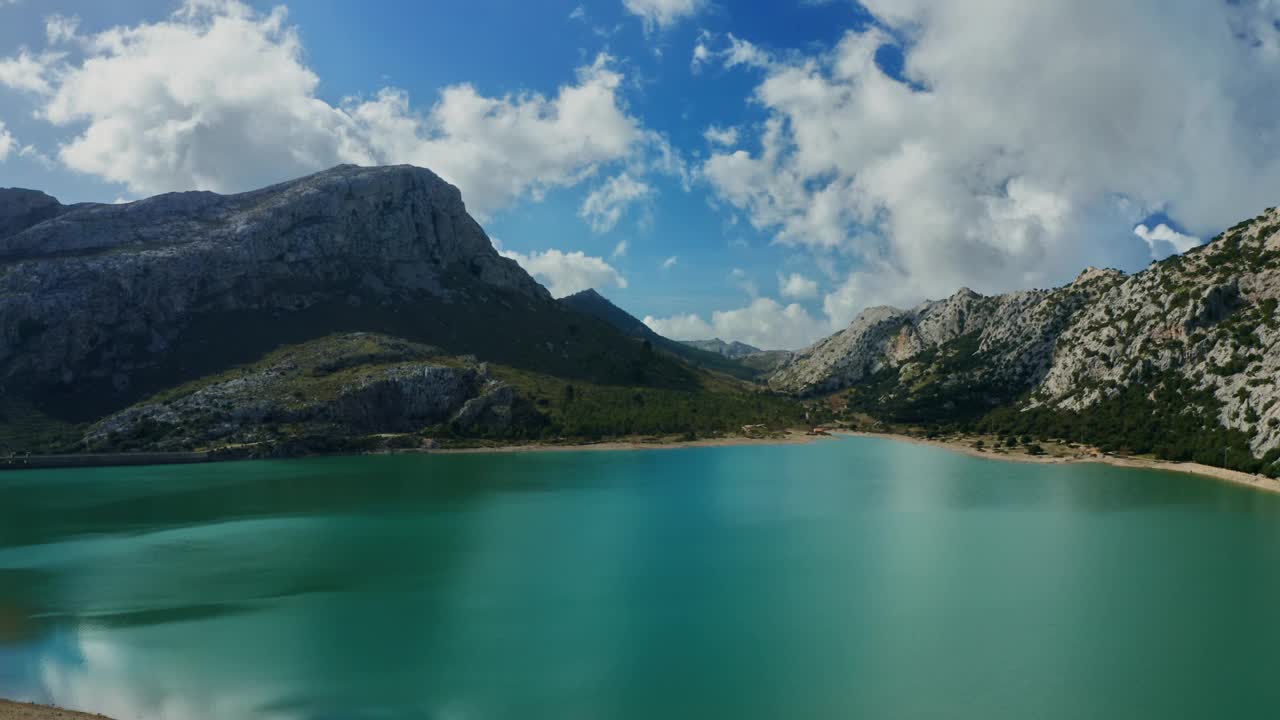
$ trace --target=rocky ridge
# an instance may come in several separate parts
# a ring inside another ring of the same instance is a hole
[[[741,379],[755,379],[763,369],[742,361],[745,357],[733,357],[712,349],[701,348],[691,343],[672,340],[661,335],[593,289],[588,289],[559,299],[560,303],[577,311],[590,315],[610,324],[619,331],[694,366],[726,374]]]
[[[848,328],[803,350],[786,366],[769,377],[771,387],[805,397],[847,389],[877,396],[862,406],[901,406],[929,397],[939,418],[958,413],[966,401],[975,415],[1003,405],[1080,413],[1113,399],[1132,387],[1162,387],[1172,377],[1213,399],[1207,408],[1222,427],[1248,436],[1251,453],[1259,457],[1280,447],[1280,233],[1280,211],[1272,209],[1184,255],[1168,258],[1132,275],[1105,269],[1088,269],[1068,286],[986,297],[965,289],[944,300],[928,302],[907,310],[879,306],[864,311]]]
[[[0,190],[0,381],[36,378],[69,386],[85,378],[110,378],[118,386],[127,386],[134,371],[164,352],[197,315],[229,311],[293,312],[336,298],[351,303],[390,303],[424,296],[462,303],[476,291],[501,290],[536,301],[550,300],[549,294],[511,260],[500,257],[479,225],[467,214],[459,191],[428,170],[406,166],[369,168],[344,166],[249,193],[226,196],[208,192],[172,193],[125,204],[63,206],[40,192]]]
[[[695,340],[681,341],[685,344],[698,349],[719,354],[731,358],[742,358],[762,351],[758,348],[738,341],[727,342],[719,338],[714,338],[709,340]]]
[[[556,300],[513,261],[502,257],[465,208],[458,190],[424,168],[344,166],[238,196],[199,192],[172,193],[122,205],[65,205],[36,190],[0,190],[0,452],[44,454],[191,449],[283,455],[412,446],[425,442],[523,441],[567,435],[584,438],[636,433],[720,432],[752,422],[791,422],[799,408],[721,372],[756,373],[730,360],[664,339],[595,293],[582,296],[580,306]]]

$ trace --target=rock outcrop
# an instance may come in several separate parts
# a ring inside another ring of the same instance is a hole
[[[1274,209],[1181,256],[1174,256],[1133,275],[1091,268],[1064,287],[987,297],[964,289],[944,301],[924,303],[910,310],[882,307],[866,309],[848,328],[805,349],[768,379],[774,389],[803,396],[864,387],[886,405],[927,396],[941,407],[951,398],[980,399],[977,409],[1013,403],[1020,407],[1083,411],[1132,387],[1158,383],[1170,373],[1211,394],[1219,425],[1246,433],[1255,456],[1280,448],[1280,224],[1280,212]]]
[[[282,437],[327,433],[350,437],[376,433],[411,433],[433,425],[450,424],[460,432],[501,432],[510,428],[517,397],[510,387],[490,377],[485,364],[443,364],[437,349],[377,334],[355,333],[324,338],[278,352],[262,362],[179,388],[96,422],[84,436],[84,447],[116,447],[135,439],[152,449],[177,449],[198,446],[279,441]]]
[[[479,225],[468,215],[458,190],[430,171],[408,166],[367,168],[344,166],[253,192],[227,196],[206,192],[171,193],[127,204],[65,206],[35,191],[0,190],[0,382],[73,384],[85,379],[112,378],[117,385],[128,385],[135,370],[155,362],[197,317],[227,311],[297,312],[324,302],[387,304],[426,297],[457,303],[482,302],[485,291],[499,291],[536,301],[550,301],[550,295],[513,261],[500,257]]]
[[[73,209],[63,205],[54,198],[40,191],[17,188],[0,188],[0,238],[7,238],[42,222]]]

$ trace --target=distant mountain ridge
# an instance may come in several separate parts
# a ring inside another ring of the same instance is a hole
[[[964,288],[945,300],[927,302],[908,310],[880,306],[864,311],[849,327],[797,353],[795,360],[769,377],[773,388],[803,396],[840,392],[851,410],[905,423],[977,424],[992,429],[1039,433],[1180,459],[1191,459],[1253,471],[1280,472],[1280,211],[1272,209],[1183,255],[1170,257],[1134,274],[1090,268],[1065,287],[984,296]]]
[[[694,365],[742,379],[752,379],[758,375],[759,371],[721,353],[700,348],[664,337],[651,329],[640,320],[618,307],[594,289],[587,289],[560,299],[561,303],[578,311],[607,322],[628,336],[647,342],[658,348]]]
[[[793,351],[781,350],[763,350],[739,341],[726,342],[719,338],[708,340],[682,341],[687,345],[730,358],[762,374],[766,374],[774,372],[790,363],[794,356]]]
[[[737,341],[726,342],[718,337],[710,340],[695,340],[681,341],[688,345],[703,350],[716,353],[731,358],[740,358],[755,353],[762,352],[759,348]]]

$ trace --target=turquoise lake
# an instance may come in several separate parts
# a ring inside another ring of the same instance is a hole
[[[808,445],[436,456],[379,456],[156,467],[0,473],[0,696],[102,712],[120,720],[306,719],[845,718],[1027,719],[1280,718],[1280,496],[1180,474],[1089,465],[1035,465],[991,461],[890,440],[845,438]]]

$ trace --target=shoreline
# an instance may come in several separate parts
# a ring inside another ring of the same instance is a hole
[[[504,445],[446,448],[431,448],[388,451],[392,454],[496,454],[554,452],[661,450],[700,447],[760,446],[779,445],[801,445],[832,438],[830,434],[811,434],[797,430],[788,430],[765,437],[734,436],[688,440],[652,438],[615,439],[584,443],[532,443],[520,445]]]
[[[708,447],[804,445],[839,436],[878,438],[929,446],[978,458],[1010,462],[1060,464],[1092,462],[1127,468],[1162,470],[1187,474],[1280,494],[1280,481],[1260,475],[1192,462],[1179,462],[1140,457],[1109,455],[1088,446],[1069,447],[1058,443],[1045,442],[1051,451],[1035,456],[1020,448],[995,446],[995,438],[986,436],[964,436],[932,439],[895,432],[874,432],[834,428],[820,433],[791,429],[759,437],[739,435],[687,440],[675,437],[641,436],[586,442],[502,444],[461,447],[431,447],[376,450],[353,455],[439,454],[444,455],[658,450]],[[223,451],[192,451],[188,452],[156,452],[31,456],[29,461],[9,464],[0,462],[0,471],[9,470],[207,463],[251,459]],[[981,450],[972,446],[976,440],[991,441],[991,445]],[[324,454],[304,454],[293,457],[320,457]]]
[[[957,439],[928,439],[897,433],[836,430],[832,434],[854,437],[880,438],[929,446],[974,457],[1000,461],[1047,464],[1098,463],[1124,468],[1160,470],[1182,473],[1256,489],[1261,491],[1280,494],[1280,481],[1263,476],[1192,462],[1179,462],[1104,454],[1095,449],[1082,446],[1074,449],[1075,453],[1068,455],[1032,455],[1019,449],[1011,449],[1000,452],[993,450],[979,450],[969,443],[976,438],[964,437]]]
[[[0,472],[47,469],[94,468],[212,463],[268,459],[301,459],[310,457],[417,454],[465,454],[572,451],[615,451],[675,449],[685,447],[710,447],[748,445],[788,445],[805,444],[829,436],[791,429],[762,436],[727,436],[689,440],[679,439],[675,436],[664,437],[642,436],[596,441],[554,443],[540,442],[450,447],[394,448],[360,452],[306,453],[274,457],[255,457],[225,448],[209,450],[30,455],[13,458],[0,458]]]
[[[110,720],[107,716],[70,710],[52,706],[12,701],[0,698],[0,720]]]

